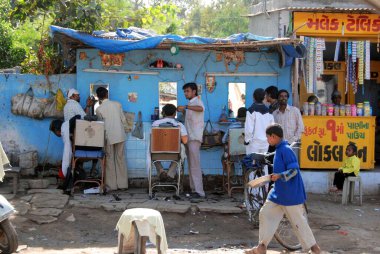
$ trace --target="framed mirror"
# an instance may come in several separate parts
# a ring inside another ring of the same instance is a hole
[[[103,83],[95,83],[97,84],[91,83],[90,86],[90,96],[92,96],[94,97],[96,101],[94,105],[94,110],[93,108],[94,112],[93,112],[95,115],[96,110],[99,105],[99,100],[96,94],[96,92],[97,88],[102,87],[106,88],[108,91],[109,94],[109,84]]]
[[[177,106],[177,83],[175,82],[159,82],[159,113],[161,119],[162,117],[161,113],[163,105],[169,104],[169,103],[174,105]]]
[[[245,106],[246,96],[246,83],[239,83],[232,82],[228,83],[228,102],[229,116],[227,117],[236,117],[237,115],[238,109],[241,107],[247,107]]]

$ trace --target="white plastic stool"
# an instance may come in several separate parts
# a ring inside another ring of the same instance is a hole
[[[168,248],[166,238],[165,230],[162,218],[160,212],[152,209],[140,208],[133,209],[128,209],[122,214],[115,228],[119,231],[118,254],[130,253],[139,254],[146,254],[145,246],[147,238],[154,244],[156,245],[158,254],[165,254]]]
[[[342,196],[342,203],[343,205],[347,205],[348,201],[352,203],[354,199],[355,189],[355,185],[357,181],[359,184],[359,201],[361,206],[362,204],[362,184],[361,177],[359,176],[355,177],[347,177],[344,182]]]

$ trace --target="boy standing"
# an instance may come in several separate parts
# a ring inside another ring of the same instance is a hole
[[[271,180],[274,182],[274,186],[269,193],[266,201],[260,211],[259,220],[260,220],[259,231],[259,244],[252,249],[246,251],[246,254],[266,254],[267,247],[275,233],[280,222],[285,214],[291,223],[297,237],[305,250],[311,250],[311,252],[317,254],[321,253],[320,248],[316,242],[305,215],[304,204],[306,200],[306,196],[304,186],[299,167],[296,157],[287,141],[283,139],[283,130],[280,124],[274,124],[267,127],[266,132],[267,139],[269,144],[276,147],[276,153],[274,157],[274,172],[271,176]]]

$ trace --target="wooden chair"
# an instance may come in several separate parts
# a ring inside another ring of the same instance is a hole
[[[152,197],[153,189],[159,187],[171,187],[175,189],[178,196],[180,192],[181,174],[182,170],[181,155],[181,145],[180,128],[176,127],[155,127],[152,128],[150,148],[151,162],[151,166],[149,170],[148,178],[149,184],[149,196]],[[163,162],[176,163],[177,176],[177,180],[174,182],[163,182],[159,181],[153,182],[152,178],[153,174],[153,168],[156,168],[156,163],[161,163]]]
[[[246,155],[246,149],[244,143],[244,128],[238,128],[234,129],[229,129],[228,147],[227,154],[226,167],[227,167],[226,171],[223,171],[223,187],[227,190],[228,196],[232,197],[232,190],[237,189],[244,189],[244,185],[238,186],[232,186],[231,181],[232,172],[232,167],[235,163],[239,163],[241,159]]]
[[[100,161],[101,174],[100,178],[89,178],[81,180],[74,181],[72,192],[73,192],[75,187],[80,183],[93,183],[99,186],[99,192],[102,193],[105,191],[104,181],[105,177],[105,164],[106,158],[104,150],[105,140],[104,126],[104,122],[92,122],[81,120],[76,120],[76,125],[72,142],[73,146],[72,159],[72,175],[74,176],[75,171],[76,167],[76,163],[80,160],[88,161],[89,160],[96,160]]]

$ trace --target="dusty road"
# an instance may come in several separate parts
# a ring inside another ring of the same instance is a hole
[[[68,207],[55,223],[39,225],[16,215],[12,220],[17,229],[19,236],[21,254],[45,254],[50,253],[85,254],[93,253],[111,254],[116,252],[117,240],[117,234],[114,228],[122,212],[107,212],[97,209],[72,208]],[[323,249],[332,253],[380,253],[380,197],[366,197],[363,206],[352,205],[343,207],[330,196],[316,195],[309,195],[308,203],[310,224],[317,240]],[[258,236],[258,229],[252,229],[244,213],[237,215],[227,215],[208,213],[194,213],[183,214],[163,213],[170,253],[242,253],[242,250],[250,247],[257,243]],[[273,239],[268,253],[286,253],[284,249]],[[334,224],[339,225],[340,229],[324,229],[323,225]],[[69,222],[65,219],[73,214],[75,218],[75,222]],[[197,234],[191,234],[190,230],[200,232]],[[155,253],[152,248],[147,253]]]

